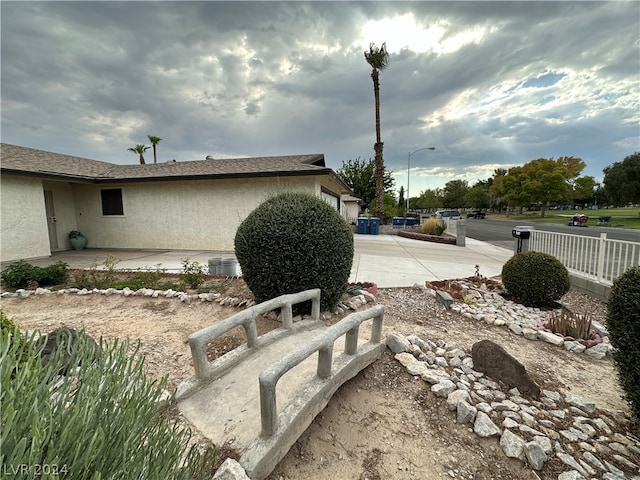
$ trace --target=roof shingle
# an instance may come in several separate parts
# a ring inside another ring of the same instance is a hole
[[[244,158],[222,159],[213,159],[140,165],[121,165],[2,143],[1,152],[0,167],[3,171],[28,174],[39,176],[100,183],[114,181],[142,181],[216,177],[220,178],[287,175],[308,175],[331,174],[331,169],[325,166],[324,155],[319,154]]]

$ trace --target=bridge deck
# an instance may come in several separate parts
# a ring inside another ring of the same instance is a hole
[[[326,326],[316,319],[286,326],[249,341],[253,346],[244,345],[211,363],[202,355],[208,342],[227,331],[231,326],[243,323],[250,339],[253,335],[252,315],[268,306],[258,306],[228,319],[220,325],[194,333],[190,337],[196,375],[182,383],[176,394],[178,407],[185,418],[216,445],[228,444],[240,454],[240,462],[251,479],[260,480],[268,475],[327,403],[340,386],[382,355],[386,345],[380,342],[383,307],[377,306],[365,311],[353,313],[332,326]],[[369,341],[358,337],[359,325],[365,320],[374,320]],[[280,297],[275,300],[290,308],[291,297]],[[309,296],[315,292],[308,291],[301,294]]]
[[[203,434],[217,445],[232,441],[232,446],[242,453],[260,436],[261,430],[260,397],[258,377],[264,368],[278,360],[288,353],[317,335],[324,327],[320,327],[289,336],[261,349],[222,377],[214,381],[189,397],[179,402],[179,408],[183,415]],[[317,354],[303,362],[285,375],[278,384],[278,411],[282,410],[304,386],[316,376]],[[336,343],[336,348],[344,348],[344,341]]]

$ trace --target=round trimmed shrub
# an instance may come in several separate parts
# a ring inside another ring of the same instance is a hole
[[[347,223],[334,208],[318,197],[304,192],[285,192],[268,199],[251,212],[238,228],[234,241],[235,253],[241,267],[244,280],[255,296],[258,303],[286,294],[295,293],[314,288],[321,288],[321,310],[333,309],[346,289],[354,255],[353,234]]]
[[[607,329],[610,334],[611,343],[615,347],[613,358],[619,374],[619,381],[625,393],[625,399],[628,403],[635,418],[640,421],[640,265],[630,268],[614,281],[607,303]]]
[[[566,267],[557,259],[553,256],[545,253],[529,251],[516,254],[503,265],[502,274],[502,280],[507,293],[514,300],[527,306],[536,307],[551,306],[570,290],[570,279]]]

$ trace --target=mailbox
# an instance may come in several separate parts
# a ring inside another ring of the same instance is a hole
[[[512,235],[515,239],[514,252],[515,254],[528,251],[529,249],[529,240],[531,235],[531,231],[535,227],[527,226],[516,226],[512,231]]]

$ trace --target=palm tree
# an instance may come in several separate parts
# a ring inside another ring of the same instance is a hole
[[[162,139],[159,137],[151,135],[147,135],[147,136],[153,147],[154,163],[155,164],[157,163],[156,148],[157,145]]]
[[[127,149],[127,150],[137,154],[139,155],[139,158],[140,164],[146,164],[143,154],[151,147],[147,146],[143,144],[138,144],[133,147]]]
[[[380,126],[380,109],[379,86],[379,72],[385,69],[388,64],[388,55],[385,42],[379,48],[371,42],[369,50],[364,52],[365,59],[372,68],[371,77],[373,81],[375,104],[376,126],[376,142],[374,146],[375,159],[376,197],[376,215],[382,220],[384,216],[383,196],[384,192],[383,178],[384,174],[383,151],[383,142],[381,141]]]

